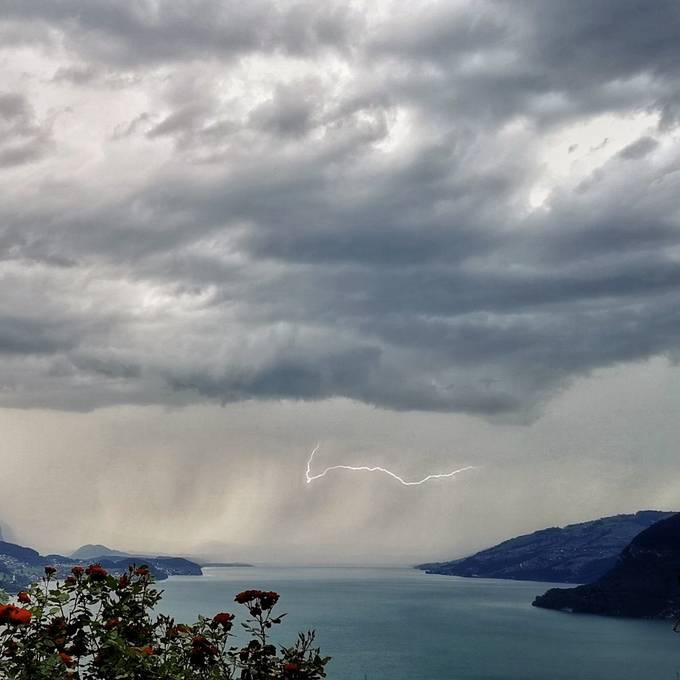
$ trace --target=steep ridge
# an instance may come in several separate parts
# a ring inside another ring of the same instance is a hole
[[[536,598],[532,605],[539,607],[579,613],[642,618],[669,618],[676,615],[680,609],[680,513],[653,525],[635,537],[623,551],[612,569],[593,583],[567,589],[555,588]]]

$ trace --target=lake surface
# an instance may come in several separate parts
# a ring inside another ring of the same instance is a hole
[[[174,577],[158,585],[165,590],[161,610],[185,622],[193,621],[198,614],[211,615],[219,611],[239,612],[241,607],[232,602],[235,593],[248,588],[272,589],[282,594],[278,609],[289,613],[280,627],[279,642],[293,642],[298,630],[315,629],[322,653],[334,657],[327,668],[330,680],[675,680],[680,677],[680,637],[667,622],[620,620],[568,614],[537,609],[529,606],[534,596],[546,590],[552,584],[436,576],[405,568],[209,568],[203,577]]]

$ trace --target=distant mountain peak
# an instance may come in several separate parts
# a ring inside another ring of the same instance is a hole
[[[131,555],[126,552],[112,549],[102,544],[85,544],[70,554],[70,558],[84,560],[93,559],[101,557],[128,557]]]

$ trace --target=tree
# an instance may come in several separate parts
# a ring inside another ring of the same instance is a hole
[[[120,575],[110,574],[97,563],[87,567],[75,566],[65,581],[55,581],[55,568],[47,566],[41,581],[18,594],[16,604],[9,603],[6,595],[0,602],[0,680],[318,680],[325,677],[325,667],[329,660],[314,645],[314,632],[301,633],[293,646],[277,648],[269,639],[270,628],[281,623],[284,614],[273,614],[280,595],[272,591],[250,590],[237,594],[234,601],[245,607],[249,616],[242,625],[250,638],[241,647],[232,645],[235,614],[221,611],[210,618],[201,616],[193,625],[178,623],[171,618],[153,611],[161,599],[161,593],[154,588],[153,578],[146,566],[131,566]]]

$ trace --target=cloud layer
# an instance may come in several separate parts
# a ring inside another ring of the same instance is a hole
[[[592,370],[663,354],[676,361],[680,347],[680,149],[677,126],[680,109],[680,9],[676,2],[587,2],[363,3],[174,1],[168,2],[5,1],[0,28],[4,80],[0,100],[0,405],[80,410],[115,404],[186,404],[198,401],[348,398],[389,409],[472,413],[502,419],[528,420],[556,390]]]

